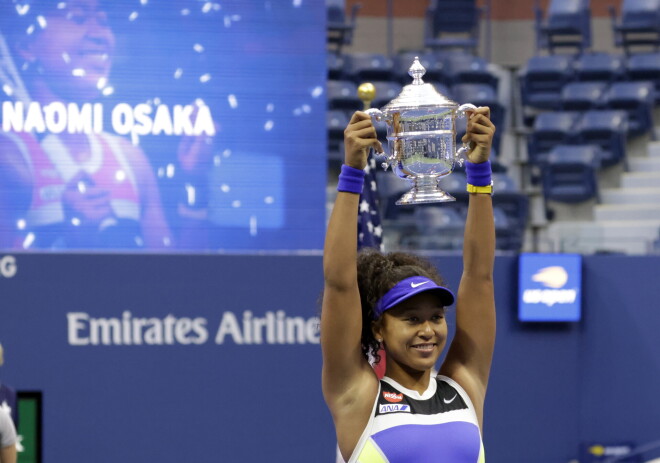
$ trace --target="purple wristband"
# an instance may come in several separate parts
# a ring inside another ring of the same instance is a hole
[[[467,183],[474,186],[489,186],[491,183],[491,177],[492,171],[491,162],[487,161],[482,163],[472,163],[466,160],[466,169]]]
[[[337,190],[341,192],[346,192],[359,194],[362,192],[365,174],[364,170],[354,168],[347,165],[342,165],[341,172],[338,178]]]

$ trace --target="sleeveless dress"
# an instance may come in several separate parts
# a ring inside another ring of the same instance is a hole
[[[404,387],[387,376],[380,381],[379,389],[370,419],[348,463],[484,463],[485,459],[482,439],[475,410],[467,394],[458,383],[447,377],[441,375],[431,379],[428,389],[422,394]]]

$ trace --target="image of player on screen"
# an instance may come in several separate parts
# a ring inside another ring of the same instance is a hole
[[[0,131],[0,234],[0,247],[33,249],[164,248],[172,245],[171,233],[166,221],[154,172],[143,151],[123,137],[107,133],[54,133],[34,131]],[[27,107],[32,102],[39,102],[42,108],[53,102],[79,105],[98,99],[110,73],[116,41],[101,2],[97,0],[76,0],[65,2],[42,0],[22,3],[3,0],[0,55],[3,96],[23,103]]]

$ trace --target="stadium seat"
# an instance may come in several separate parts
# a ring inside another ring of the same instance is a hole
[[[498,77],[488,70],[488,64],[485,59],[461,52],[452,52],[444,55],[445,68],[453,84],[466,83],[481,83],[490,85],[493,89],[497,91],[498,85]]]
[[[447,98],[447,99],[454,100],[453,95],[450,88],[447,86],[441,83],[435,82],[428,82],[433,85],[437,92],[441,94]]]
[[[630,79],[636,81],[649,81],[654,83],[655,89],[655,101],[656,103],[660,102],[660,52],[653,53],[642,53],[630,55],[627,61],[627,71]]]
[[[586,53],[576,58],[574,65],[576,79],[580,81],[592,81],[611,82],[623,79],[625,72],[625,63],[623,57],[619,55],[600,52],[597,53]]]
[[[572,79],[574,75],[573,64],[573,57],[565,55],[552,55],[550,56],[533,56],[527,63],[519,78],[523,105],[541,109],[560,109],[560,96],[563,86]]]
[[[577,203],[599,198],[597,178],[596,174],[600,166],[600,160],[601,156],[599,147],[595,145],[559,145],[554,147],[548,155],[547,163],[542,170],[542,176],[543,192],[545,199],[565,203]]]
[[[347,77],[358,85],[365,82],[372,81],[387,81],[394,80],[393,65],[393,60],[385,55],[377,53],[358,53],[354,54],[346,55],[346,64],[344,70]]]
[[[412,82],[412,78],[408,72],[414,61],[415,57],[419,58],[420,64],[427,70],[422,79],[427,82],[441,83],[445,85],[449,85],[451,80],[444,61],[440,53],[418,51],[416,52],[404,52],[397,55],[393,58],[394,63],[393,70],[394,78],[404,85],[408,85]]]
[[[375,86],[376,96],[371,105],[373,107],[380,108],[384,106],[399,95],[402,89],[402,85],[397,82],[389,81],[374,81],[371,83]]]
[[[648,47],[653,47],[656,51],[660,45],[660,0],[623,0],[621,7],[620,18],[616,18],[616,10],[612,5],[610,8],[610,13],[613,32],[616,46],[623,47],[626,54],[632,53],[631,47],[639,46]]]
[[[577,128],[579,143],[584,144],[593,144],[598,145],[601,149],[601,162],[604,167],[613,165],[625,160],[626,148],[626,142],[628,130],[628,117],[626,111],[606,110],[592,110],[584,113],[580,120]]]
[[[504,251],[520,251],[522,246],[523,236],[522,230],[516,226],[506,212],[499,207],[495,206],[493,208],[493,213],[496,237],[496,249]]]
[[[327,79],[332,80],[341,80],[345,78],[344,74],[345,60],[344,55],[338,55],[334,53],[328,53],[326,56],[326,63],[328,70]]]
[[[352,43],[353,34],[356,26],[356,20],[357,14],[362,5],[357,3],[352,6],[350,17],[346,17],[343,5],[327,5],[326,12],[327,23],[326,21],[327,36],[326,41],[330,49],[332,49],[336,55],[341,55],[343,47]]]
[[[494,193],[492,198],[494,206],[499,208],[506,213],[512,227],[516,229],[521,236],[526,226],[528,215],[528,197],[523,193],[519,189],[511,177],[505,173],[496,173],[494,172],[492,176]]]
[[[547,155],[554,146],[562,144],[571,144],[577,142],[577,135],[575,131],[576,124],[580,115],[578,112],[571,112],[558,111],[554,112],[545,112],[538,115],[534,123],[533,131],[527,136],[528,148],[528,162],[533,165],[541,165],[545,164]]]
[[[460,104],[467,103],[471,103],[477,106],[489,106],[491,113],[491,119],[497,128],[501,128],[495,132],[493,144],[495,151],[499,152],[500,143],[502,134],[505,123],[505,109],[498,99],[495,91],[490,85],[484,84],[477,84],[463,83],[452,86],[451,91],[454,100]],[[465,132],[465,127],[462,123],[457,131],[457,139],[460,140]]]
[[[445,205],[430,204],[428,205],[417,205],[414,209],[414,218],[416,226],[416,233],[406,237],[402,241],[402,246],[406,248],[434,250],[461,250],[463,243],[463,238],[465,221],[463,217],[452,208],[445,207]]]
[[[338,150],[339,146],[343,141],[344,131],[350,120],[350,117],[347,111],[343,110],[334,109],[326,111],[326,122],[328,134],[328,146],[329,150],[334,151]]]
[[[481,12],[476,0],[432,0],[430,5],[426,10],[423,36],[425,47],[434,50],[461,50],[477,54],[479,42],[479,20]]]
[[[536,18],[537,50],[548,50],[552,55],[556,48],[575,48],[579,54],[591,47],[591,16],[589,0],[551,0],[544,22],[543,11],[539,8],[535,8]]]
[[[395,175],[389,170],[385,171],[379,168],[375,173],[378,190],[379,203],[381,208],[382,219],[391,220],[395,219],[401,224],[408,222],[412,224],[412,219],[413,207],[409,206],[399,206],[395,204],[405,192],[409,191],[411,187],[410,182]],[[406,222],[406,218],[411,219]]]
[[[604,102],[603,97],[608,86],[606,82],[570,82],[565,85],[561,93],[561,103],[562,109],[567,111],[574,110],[580,110],[595,109],[601,107]]]
[[[358,110],[363,110],[363,104],[357,95],[357,85],[350,81],[343,80],[337,81],[331,80],[326,83],[327,89],[327,94],[328,108],[331,109]]]
[[[653,84],[649,82],[618,82],[611,85],[605,95],[606,107],[609,109],[615,109],[624,110],[628,113],[629,130],[631,134],[636,135],[646,133],[652,129],[653,125],[653,111],[655,96],[655,89]]]

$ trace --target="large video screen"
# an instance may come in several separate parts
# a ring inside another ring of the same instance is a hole
[[[326,150],[325,133],[325,3],[306,0],[240,0],[218,1],[180,0],[0,0],[0,249],[38,251],[81,250],[175,252],[179,251],[226,252],[321,249],[325,218]]]

